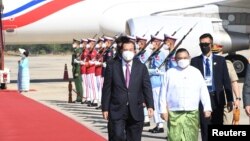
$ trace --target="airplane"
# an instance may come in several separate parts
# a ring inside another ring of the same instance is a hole
[[[191,28],[192,30],[185,38],[180,46],[188,49],[192,57],[199,55],[201,52],[199,48],[199,36],[204,33],[211,33],[214,37],[214,43],[220,44],[224,46],[223,50],[226,54],[226,58],[232,61],[239,77],[244,77],[248,62],[245,56],[235,53],[238,51],[249,49],[250,17],[250,0],[17,0],[2,0],[4,8],[2,14],[3,32],[5,44],[9,45],[13,44],[34,44],[57,43],[71,43],[73,38],[86,38],[94,36],[96,33],[99,37],[103,35],[114,36],[123,33],[130,35],[144,35],[148,38],[159,30],[159,36],[163,36],[163,34],[170,34],[178,30],[175,37],[180,41]]]

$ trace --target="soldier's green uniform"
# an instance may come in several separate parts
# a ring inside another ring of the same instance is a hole
[[[82,82],[82,78],[80,70],[80,65],[78,61],[79,61],[80,61],[80,57],[82,50],[79,46],[78,42],[76,42],[78,45],[78,47],[74,48],[74,50],[72,56],[72,73],[74,81],[77,94],[76,102],[82,102],[83,94]],[[74,41],[73,39],[73,45],[74,43],[75,39]],[[75,61],[76,59],[77,61]]]

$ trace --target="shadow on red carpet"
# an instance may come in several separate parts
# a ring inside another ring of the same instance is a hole
[[[1,90],[0,93],[0,141],[105,141],[105,139],[101,136],[73,120],[58,112],[35,101],[24,96],[13,90]]]

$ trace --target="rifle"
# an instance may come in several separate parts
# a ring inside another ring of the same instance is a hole
[[[107,49],[105,51],[105,48],[101,54],[101,56],[103,56],[111,50],[113,49],[113,45],[115,44],[116,40],[114,40],[111,44],[111,46]],[[122,34],[121,32],[120,35],[119,34],[118,39]],[[115,36],[116,37],[118,34],[115,35]]]
[[[161,48],[163,47],[164,43],[162,43],[158,49],[152,53],[149,57],[145,62],[145,65],[148,61],[152,60],[152,57],[159,53]],[[173,32],[174,33],[170,35],[173,36],[183,27],[180,27],[180,28]]]
[[[145,50],[150,43],[152,41],[151,40],[147,41],[147,42],[145,46],[146,47],[141,50],[139,51],[141,52],[139,52],[134,56],[137,57],[145,52]],[[157,36],[164,27],[163,25],[155,34],[154,36]]]
[[[174,33],[170,36],[173,36],[183,27],[178,28],[175,32],[174,30]]]
[[[97,35],[96,33],[93,37],[93,39],[95,39]]]
[[[168,63],[169,59],[169,57],[171,57],[177,49],[182,43],[183,41],[187,36],[188,35],[190,34],[193,29],[198,23],[197,23],[192,27],[190,29],[183,37],[174,48],[168,55],[164,60],[160,66],[157,68],[160,69],[164,64]]]
[[[143,35],[142,37],[145,37],[146,33],[147,35],[148,29]]]

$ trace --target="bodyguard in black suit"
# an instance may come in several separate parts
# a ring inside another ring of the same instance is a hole
[[[191,65],[192,65],[200,70],[203,75],[205,80],[207,84],[210,95],[212,110],[211,119],[206,119],[203,114],[203,108],[201,104],[200,105],[200,117],[201,131],[202,141],[207,141],[208,139],[208,125],[211,124],[223,125],[223,120],[224,106],[227,104],[228,111],[231,112],[233,108],[233,97],[230,78],[229,77],[228,71],[224,57],[213,55],[211,49],[213,42],[213,37],[209,34],[207,33],[200,36],[200,46],[202,53],[203,54],[197,57],[196,57],[191,60]]]
[[[143,102],[145,102],[149,112],[149,116],[153,116],[153,110],[154,106],[153,101],[152,90],[150,81],[148,71],[145,65],[141,63],[138,59],[134,59],[135,50],[135,46],[134,42],[128,39],[123,41],[121,48],[122,59],[118,59],[108,62],[104,78],[104,83],[102,93],[102,111],[104,119],[109,120],[112,126],[111,130],[112,134],[109,138],[110,141],[141,141],[141,137],[143,126],[144,121]]]

